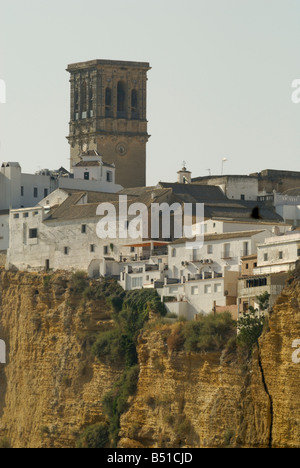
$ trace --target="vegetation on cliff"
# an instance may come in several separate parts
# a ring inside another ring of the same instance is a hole
[[[111,309],[113,324],[111,329],[100,331],[95,338],[92,347],[92,352],[99,361],[110,366],[122,366],[124,371],[121,377],[104,398],[103,404],[108,424],[100,427],[99,425],[88,427],[79,439],[79,447],[101,447],[108,444],[116,446],[120,427],[120,416],[127,408],[128,398],[135,392],[139,373],[137,346],[138,337],[141,330],[149,319],[150,311],[159,317],[166,315],[165,307],[155,290],[140,290],[125,292],[115,281],[105,280],[98,282],[90,282],[84,273],[78,272],[71,277],[70,287],[73,293],[81,296],[83,301],[95,299],[105,299],[107,304]]]

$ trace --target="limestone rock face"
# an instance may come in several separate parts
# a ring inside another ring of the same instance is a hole
[[[292,356],[296,349],[292,347],[295,340],[300,340],[300,284],[295,280],[281,295],[269,319],[269,328],[265,331],[247,364],[241,362],[232,354],[211,353],[201,354],[172,351],[168,345],[169,325],[154,325],[145,328],[139,336],[138,351],[140,370],[137,391],[129,400],[129,409],[121,416],[120,448],[139,447],[300,447],[300,365]],[[85,427],[106,420],[101,401],[124,371],[121,367],[102,364],[91,355],[89,339],[100,330],[108,330],[112,325],[110,312],[105,300],[90,300],[84,305],[81,297],[70,290],[69,277],[64,271],[52,274],[50,283],[45,275],[2,271],[0,275],[0,337],[7,345],[7,365],[0,364],[0,438],[7,437],[14,448],[73,447]]]
[[[2,272],[0,278],[0,337],[6,342],[8,361],[6,365],[0,364],[0,436],[8,438],[14,448],[67,447],[74,447],[78,436],[84,427],[103,420],[102,400],[122,371],[105,366],[96,361],[86,349],[88,336],[101,328],[110,326],[110,314],[105,302],[95,301],[82,307],[81,298],[71,293],[68,284],[69,277],[62,274],[55,274],[50,284],[45,286],[47,277],[33,274]]]
[[[300,283],[294,282],[280,297],[269,319],[269,328],[260,339],[259,348],[255,350],[247,368],[229,358],[223,360],[221,354],[169,353],[162,330],[144,332],[140,337],[139,344],[140,374],[137,393],[129,410],[122,418],[120,447],[219,447],[223,446],[240,447],[300,447],[300,364],[293,362],[292,355],[295,350],[292,346],[294,340],[300,339]]]

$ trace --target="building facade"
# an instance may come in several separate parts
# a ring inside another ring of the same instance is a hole
[[[70,74],[71,95],[69,136],[67,137],[70,145],[71,166],[79,162],[79,158],[82,151],[95,150],[99,152],[109,164],[116,164],[116,182],[124,187],[142,187],[146,185],[146,146],[149,136],[147,130],[146,102],[147,96],[147,73],[150,68],[149,63],[106,60],[94,60],[69,65],[67,70]]]

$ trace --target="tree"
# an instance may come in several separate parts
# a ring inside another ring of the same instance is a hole
[[[258,302],[259,307],[259,311],[264,311],[268,309],[269,309],[270,304],[269,303],[270,295],[266,290],[264,293],[256,297],[256,298]]]
[[[250,348],[256,343],[258,343],[258,340],[262,333],[264,324],[265,322],[265,318],[264,314],[259,314],[258,309],[254,309],[251,305],[248,311],[243,313],[243,315],[238,321],[238,330],[239,332],[238,337],[238,341],[240,344],[244,344]]]

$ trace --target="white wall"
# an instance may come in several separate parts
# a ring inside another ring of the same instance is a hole
[[[256,201],[258,196],[258,178],[236,177],[228,177],[228,181],[226,189],[226,194],[229,199],[236,199],[240,200],[243,194],[246,200],[251,200]]]
[[[65,178],[60,178],[58,181],[58,187],[64,189],[62,188],[68,189],[88,191],[92,191],[110,193],[116,193],[120,191],[123,187],[119,185],[112,182],[108,182],[105,180],[97,181],[99,180],[88,180],[90,181],[85,180]]]
[[[0,251],[6,251],[8,247],[9,243],[9,214],[5,214],[1,215],[0,213]]]
[[[219,233],[217,234],[225,233],[246,231],[257,230],[267,230],[271,233],[274,228],[274,226],[278,227],[279,231],[283,233],[290,230],[290,226],[282,224],[264,223],[249,222],[242,223],[244,222],[238,222],[222,221],[210,219],[204,222],[205,230],[206,233]]]
[[[203,247],[194,251],[185,248],[185,244],[169,244],[169,256],[168,260],[169,270],[169,277],[180,279],[183,275],[187,278],[189,274],[194,275],[198,273],[211,272],[224,273],[224,271],[239,271],[240,265],[240,260],[241,256],[245,255],[245,243],[248,243],[248,255],[256,253],[256,246],[271,235],[267,230],[260,233],[251,235],[251,233],[246,237],[228,239],[214,240],[205,240]],[[225,244],[229,245],[229,255],[225,255]],[[199,263],[202,259],[204,263]],[[208,259],[210,263],[205,263]]]
[[[226,306],[226,300],[224,284],[224,278],[215,278],[213,279],[195,281],[191,281],[174,285],[165,284],[163,288],[158,290],[159,294],[163,297],[175,297],[178,302],[167,302],[168,310],[175,312],[178,308],[178,315],[182,303],[187,303],[184,307],[189,315],[189,319],[193,318],[195,314],[203,313],[206,314],[212,312],[214,305],[214,300],[218,306]]]
[[[97,236],[96,229],[99,217],[84,219],[78,219],[70,221],[45,221],[45,211],[43,207],[36,207],[27,209],[10,211],[10,247],[8,251],[7,268],[15,267],[20,270],[28,270],[35,271],[45,269],[46,260],[50,260],[50,269],[59,269],[73,271],[83,270],[87,272],[97,270],[97,265],[91,262],[97,263],[101,273],[120,274],[119,261],[123,244],[128,244],[128,239],[117,240],[101,239]],[[31,229],[38,229],[38,238],[30,239],[29,233]],[[114,258],[118,266],[112,264],[115,262],[105,262],[104,257]],[[82,225],[86,225],[86,232],[82,234]],[[90,251],[93,244],[94,252]],[[110,249],[113,243],[113,250]]]
[[[299,233],[265,239],[265,243],[257,246],[257,268],[254,269],[254,274],[267,273],[274,273],[284,271],[289,271],[295,267],[295,263],[300,257],[298,253],[300,250],[300,233]]]

